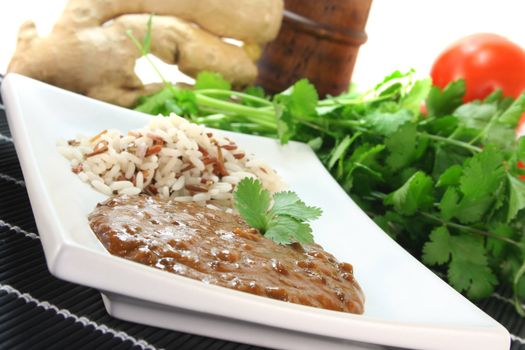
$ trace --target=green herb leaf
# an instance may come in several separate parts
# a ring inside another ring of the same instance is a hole
[[[321,137],[317,137],[313,139],[312,139],[307,143],[312,149],[312,150],[316,151],[320,150],[323,144],[323,138]]]
[[[316,108],[318,101],[318,96],[315,87],[305,79],[301,79],[295,83],[292,87],[277,95],[276,95],[274,99],[284,106],[293,116],[310,116],[316,114]]]
[[[505,241],[497,238],[505,238],[512,239],[515,233],[515,231],[510,225],[499,222],[495,222],[489,226],[490,232],[494,233],[496,237],[491,237],[487,238],[487,248],[492,254],[494,256],[498,258],[502,258],[505,250],[508,248],[508,243]]]
[[[219,74],[219,73],[204,71],[198,74],[195,84],[195,90],[209,89],[230,90],[232,85]]]
[[[517,160],[525,160],[525,136],[520,136],[517,143],[516,154]]]
[[[512,127],[515,127],[520,119],[521,115],[525,112],[525,93],[522,93],[505,111],[499,118],[499,121],[508,125]]]
[[[165,88],[153,95],[141,98],[134,110],[146,113],[156,115],[160,114],[165,115],[169,115],[170,113],[174,113],[180,116],[185,116],[190,117],[199,113],[194,92],[190,90],[181,89],[175,87]]]
[[[423,172],[419,171],[412,175],[406,183],[397,190],[390,194],[385,199],[385,204],[393,205],[397,211],[405,215],[413,215],[419,210],[426,209],[432,205],[434,201],[433,190],[433,183],[431,178]]]
[[[483,103],[479,100],[459,106],[454,112],[454,116],[458,117],[461,123],[466,127],[481,130],[486,126],[488,121],[498,112],[498,107],[496,103]]]
[[[408,165],[416,159],[416,155],[422,151],[418,147],[418,137],[416,127],[414,124],[406,124],[400,128],[396,132],[385,139],[385,144],[390,154],[387,156],[386,162],[393,171],[396,171]],[[422,143],[421,146],[425,146]]]
[[[316,108],[318,101],[318,96],[315,87],[311,84],[305,78],[297,82],[291,87],[283,92],[274,96],[273,102],[276,114],[277,132],[281,143],[285,144],[295,135],[298,122],[316,114]]]
[[[257,97],[262,98],[266,98],[266,96],[265,92],[263,88],[259,86],[248,86],[244,91],[246,94]]]
[[[450,167],[440,176],[438,181],[436,185],[438,187],[442,187],[446,186],[457,185],[460,183],[460,179],[463,171],[463,168],[459,165],[457,164]]]
[[[294,242],[305,243],[313,243],[313,238],[310,226],[291,217],[287,216],[278,216],[269,223],[268,229],[265,234],[266,237],[280,244],[289,244]]]
[[[423,249],[423,261],[429,265],[433,265],[449,263],[448,277],[453,287],[460,291],[467,291],[467,294],[470,298],[477,299],[490,295],[493,291],[494,287],[497,283],[497,279],[489,267],[485,250],[482,239],[466,234],[461,234],[452,236],[445,227],[440,227],[431,232],[430,241],[426,243]]]
[[[468,296],[475,300],[489,296],[494,290],[494,286],[498,283],[497,279],[489,267],[485,249],[481,238],[465,234],[461,234],[450,238],[451,246],[452,257],[448,271],[448,277],[453,287],[459,291],[466,291]]]
[[[139,98],[138,104],[135,108],[136,112],[137,111],[154,115],[162,114],[166,114],[163,109],[165,102],[173,97],[173,96],[170,90],[165,88],[152,95]]]
[[[480,221],[491,209],[494,205],[501,185],[505,180],[505,170],[503,164],[503,155],[492,146],[487,146],[483,151],[466,160],[463,166],[463,171],[460,180],[459,186],[462,196],[455,213],[454,217],[458,218],[462,223],[468,224]]]
[[[333,150],[332,154],[329,161],[328,162],[328,169],[331,169],[346,153],[351,144],[355,141],[355,139],[361,135],[361,133],[357,132],[351,137],[347,135],[345,137]]]
[[[462,165],[467,158],[468,160],[471,155],[470,152],[466,153],[462,150],[457,147],[452,146],[448,145],[437,144],[435,146],[434,161],[432,175],[434,178],[438,178],[442,173],[452,166],[457,165]]]
[[[407,123],[413,118],[413,114],[408,110],[401,109],[396,112],[392,113],[380,112],[379,111],[370,113],[363,118],[371,130],[376,133],[387,136],[392,134],[398,130],[402,125]]]
[[[428,113],[432,116],[444,116],[452,114],[453,111],[463,103],[463,99],[466,89],[464,80],[459,80],[450,83],[442,90],[435,86],[432,87],[428,96],[426,103]]]
[[[456,116],[442,116],[442,117],[431,119],[426,122],[426,127],[430,133],[446,137],[448,137],[458,128],[459,120]]]
[[[287,144],[291,138],[295,135],[296,129],[296,124],[293,119],[293,117],[290,112],[286,110],[283,106],[279,104],[275,104],[274,106],[276,113],[276,124],[277,134],[282,145],[283,144]]]
[[[415,116],[419,115],[422,102],[424,102],[427,97],[429,93],[431,88],[432,82],[430,78],[420,80],[416,81],[410,91],[401,99],[400,104],[402,110],[407,110],[411,112]]]
[[[241,215],[250,226],[257,229],[266,237],[280,244],[287,244],[295,242],[304,243],[313,243],[313,238],[311,228],[306,222],[317,219],[322,213],[321,209],[305,205],[294,192],[278,192],[273,195],[273,205],[270,210],[270,204],[272,200],[270,193],[263,188],[260,181],[248,178],[245,178],[238,183],[234,194],[235,206]]]
[[[447,263],[450,259],[451,251],[450,234],[446,227],[441,226],[434,229],[431,233],[429,237],[430,241],[425,244],[423,248],[422,260],[425,264],[432,265],[439,265]]]
[[[503,155],[493,147],[486,147],[483,151],[466,161],[464,166],[463,173],[460,180],[460,187],[463,195],[475,199],[477,199],[492,195],[497,189],[500,184],[503,180],[504,173],[503,162]]]
[[[265,92],[263,88],[259,86],[248,86],[244,91],[244,93],[250,96],[252,96],[263,99],[267,99]],[[256,101],[251,101],[253,100],[243,98],[242,100],[242,104],[245,105],[249,106],[258,107],[260,106],[260,103]]]
[[[300,200],[296,193],[289,191],[281,192],[275,193],[273,197],[274,203],[270,211],[270,215],[271,217],[275,216],[286,215],[291,217],[299,221],[310,221],[319,218],[323,211],[320,208],[307,206],[304,202]]]
[[[482,101],[485,103],[497,103],[501,101],[503,97],[503,90],[500,88],[499,88],[495,90]]]
[[[443,196],[439,205],[443,219],[448,220],[454,217],[458,210],[458,204],[460,197],[458,192],[455,187],[451,187],[446,190]]]
[[[507,173],[507,177],[509,184],[509,190],[510,192],[507,219],[507,223],[511,221],[511,220],[515,218],[519,211],[525,208],[525,185],[522,180],[517,179],[512,175]]]
[[[262,187],[262,185],[260,181],[249,178],[245,178],[237,184],[237,188],[234,194],[235,206],[241,215],[249,225],[256,229],[264,231],[268,226],[268,218],[266,214],[269,209],[271,201],[270,192]]]

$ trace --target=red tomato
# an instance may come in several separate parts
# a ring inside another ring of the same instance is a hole
[[[504,95],[516,98],[525,88],[525,51],[520,47],[502,36],[491,34],[476,34],[461,39],[445,50],[435,61],[431,71],[433,84],[443,88],[450,82],[461,78],[465,79],[466,87],[465,102],[477,99],[482,99],[498,88],[503,90]]]

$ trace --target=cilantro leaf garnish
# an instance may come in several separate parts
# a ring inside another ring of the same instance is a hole
[[[236,191],[234,192],[235,206],[241,215],[250,226],[259,230],[264,231],[268,228],[268,223],[267,212],[271,203],[270,192],[262,187],[260,181],[248,178],[246,178],[238,183]]]
[[[274,202],[269,215],[275,216],[284,215],[289,216],[299,221],[309,221],[317,219],[321,215],[322,211],[320,208],[307,206],[304,202],[300,200],[296,193],[289,191],[275,193],[273,197]]]
[[[284,215],[279,215],[269,222],[268,227],[264,234],[268,238],[280,244],[288,244],[296,242],[303,243],[313,243],[313,238],[311,228],[309,224],[297,220],[291,217]]]
[[[288,244],[296,242],[303,243],[313,243],[312,231],[308,222],[317,219],[322,213],[320,208],[307,206],[304,202],[300,200],[296,193],[289,191],[275,193],[272,198],[270,192],[262,187],[261,181],[249,178],[245,178],[238,183],[234,195],[235,206],[239,213],[250,226],[257,229],[266,237],[280,244]]]

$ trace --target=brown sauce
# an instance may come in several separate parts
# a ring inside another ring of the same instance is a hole
[[[361,314],[364,309],[364,296],[357,282],[354,278],[352,265],[339,262],[317,244],[305,245],[294,244],[286,246],[277,244],[249,227],[239,216],[212,209],[205,208],[193,203],[167,202],[144,196],[122,196],[111,198],[98,205],[89,217],[90,225],[99,239],[111,254],[204,282],[289,302],[322,308]]]

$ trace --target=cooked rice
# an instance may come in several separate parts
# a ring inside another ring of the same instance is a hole
[[[117,130],[105,130],[92,137],[79,136],[73,140],[59,142],[58,149],[61,154],[70,160],[73,172],[77,174],[82,181],[90,183],[94,188],[105,195],[120,194],[136,195],[140,193],[157,194],[162,198],[180,201],[193,201],[220,207],[231,207],[232,193],[236,185],[242,178],[249,177],[258,178],[266,188],[273,193],[284,188],[283,182],[271,168],[239,149],[235,143],[228,138],[212,133],[205,128],[172,114],[170,117],[154,116],[148,127],[123,134]]]

